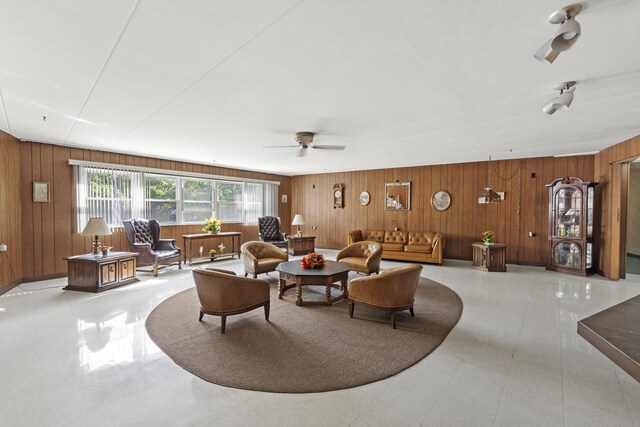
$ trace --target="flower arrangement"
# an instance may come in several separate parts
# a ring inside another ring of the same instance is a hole
[[[213,261],[217,252],[215,249],[210,249],[209,252],[209,256],[212,261]]]
[[[100,251],[101,251],[103,256],[107,256],[112,248],[112,246],[104,245],[100,245],[102,246],[99,246]]]
[[[493,231],[487,230],[489,231],[484,231],[482,234],[482,239],[483,243],[488,244],[492,244],[495,237],[495,233]]]
[[[221,229],[221,221],[218,220],[213,217],[209,217],[206,221],[203,226],[202,231],[211,232],[219,232]]]
[[[311,252],[311,253],[305,256],[301,260],[301,266],[306,269],[317,269],[322,268],[326,265],[326,261],[324,258],[324,256],[315,252]]]

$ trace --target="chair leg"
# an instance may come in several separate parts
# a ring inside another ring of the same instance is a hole
[[[182,265],[181,260],[180,258],[178,262],[179,269],[182,269]]]
[[[349,310],[350,318],[353,318],[354,308],[354,302],[353,300],[349,300]]]
[[[270,301],[266,303],[264,307],[265,318],[268,323],[269,321],[270,305]]]
[[[393,329],[396,329],[396,320],[395,316],[396,312],[395,311],[391,313],[391,318]]]
[[[224,334],[225,334],[226,324],[226,315],[222,314],[224,315],[221,315],[221,333]]]
[[[414,310],[413,305],[409,310],[411,314],[412,317],[415,317],[414,312]]]
[[[201,310],[199,316],[199,321],[202,321],[204,314],[203,310],[202,312]]]
[[[158,276],[158,263],[154,263],[153,266],[153,276],[156,277]]]
[[[248,275],[248,274],[246,271],[244,274],[245,279],[247,277]]]
[[[257,273],[254,273],[253,276],[254,279],[258,278],[257,277]]]

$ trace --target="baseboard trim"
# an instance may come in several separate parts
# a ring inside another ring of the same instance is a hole
[[[640,254],[636,254],[628,252],[627,253],[626,255],[629,257],[636,258],[640,259]]]
[[[44,280],[54,279],[58,278],[67,277],[68,274],[66,272],[64,273],[58,273],[40,276],[36,276],[28,277],[22,279],[22,283],[26,283]]]
[[[1,295],[7,292],[22,283],[21,282],[20,280],[16,280],[11,282],[10,282],[0,287],[0,295]]]

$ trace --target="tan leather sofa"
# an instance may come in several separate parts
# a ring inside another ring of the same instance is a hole
[[[196,268],[192,271],[200,304],[199,322],[205,314],[221,316],[221,333],[225,333],[227,316],[246,312],[264,306],[265,319],[269,322],[270,298],[270,287],[268,282],[258,279],[239,277],[233,272],[229,270]]]
[[[243,244],[240,250],[245,272],[245,277],[251,273],[255,279],[258,274],[272,272],[280,263],[288,261],[288,253],[271,244],[266,242],[256,241],[251,241]]]
[[[362,277],[354,279],[348,284],[349,306],[349,314],[352,319],[356,302],[375,308],[391,312],[391,319],[394,330],[396,326],[395,312],[409,310],[413,318],[414,314],[413,304],[422,266],[418,264],[410,264],[384,270],[375,276]]]
[[[441,265],[443,260],[444,238],[442,234],[437,232],[414,232],[387,230],[367,230],[363,229],[350,231],[347,236],[348,244],[364,241],[374,241],[380,243],[383,249],[382,256],[383,259],[389,259],[431,263]]]
[[[362,272],[368,275],[375,273],[379,273],[382,254],[382,246],[380,243],[371,241],[361,241],[349,245],[336,254],[336,261],[347,264],[351,270]]]

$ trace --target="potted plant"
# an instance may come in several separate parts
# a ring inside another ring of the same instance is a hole
[[[482,240],[484,244],[489,245],[493,244],[493,240],[495,237],[495,233],[492,231],[491,231],[487,230],[489,231],[484,231],[482,235]]]
[[[219,232],[221,229],[221,221],[218,220],[213,217],[211,217],[206,220],[203,227],[201,231],[205,231],[210,234]]]

